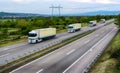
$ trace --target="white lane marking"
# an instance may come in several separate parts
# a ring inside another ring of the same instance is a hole
[[[11,48],[3,48],[5,49],[1,49],[0,52],[2,52]]]
[[[72,64],[62,73],[65,73],[74,65],[81,59],[89,52],[89,50],[84,54]]]
[[[2,50],[7,50],[11,48],[6,48]]]
[[[84,44],[88,43],[90,40],[88,40],[84,42]]]
[[[94,49],[90,49],[91,53],[93,50]]]
[[[71,67],[72,69],[72,65],[73,66],[86,55],[88,54],[88,52],[92,51],[98,44],[99,46],[99,43],[103,41],[105,38],[109,36],[109,34],[113,32],[114,30],[114,29],[110,32],[99,41],[92,47],[84,54],[72,64],[62,73],[66,73]]]
[[[71,51],[66,54],[69,55],[75,51],[75,49],[71,50]]]
[[[30,65],[30,64],[34,63],[54,53],[58,50],[52,52],[44,56],[41,57],[31,62],[28,63],[10,72],[10,73],[14,73],[15,71],[22,69],[23,67]],[[59,50],[59,49],[58,49]]]
[[[98,37],[99,35],[100,34],[96,34],[95,37]]]
[[[1,57],[3,57],[9,55],[9,53],[5,54],[0,56]]]
[[[41,69],[37,72],[35,73],[39,73],[43,71],[45,69]]]

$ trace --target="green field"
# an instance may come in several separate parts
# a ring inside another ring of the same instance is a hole
[[[15,21],[17,19],[0,19],[0,21],[4,21],[2,22],[6,21],[10,21],[14,20]]]
[[[116,36],[111,42],[102,55],[95,64],[92,68],[89,73],[120,73],[120,58],[119,60],[120,56],[120,31]]]
[[[16,28],[0,28],[0,32],[1,31],[5,29],[9,30],[7,31],[10,32],[14,32],[20,30]]]

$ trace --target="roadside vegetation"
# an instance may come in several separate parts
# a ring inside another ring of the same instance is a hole
[[[90,71],[89,73],[120,73],[120,31],[116,36],[111,42],[106,49],[99,59],[97,61]]]
[[[113,39],[104,52],[94,65],[89,72],[90,73],[120,73],[120,15],[118,15],[115,23],[117,24],[119,29],[118,33],[114,39]]]

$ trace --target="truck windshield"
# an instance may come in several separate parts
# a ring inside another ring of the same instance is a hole
[[[90,22],[90,24],[93,24],[93,22]]]
[[[68,28],[74,28],[72,26],[68,26]]]
[[[28,36],[31,37],[36,37],[38,35],[34,33],[29,33]]]

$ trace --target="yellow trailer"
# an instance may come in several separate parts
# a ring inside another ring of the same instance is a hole
[[[45,39],[49,39],[55,37],[56,35],[56,28],[45,28],[43,29],[39,29],[33,30],[29,32],[28,41],[30,43],[36,43],[41,41]]]
[[[81,29],[81,24],[79,23],[74,23],[76,24],[72,24],[68,25],[68,32],[73,32],[77,31]]]

